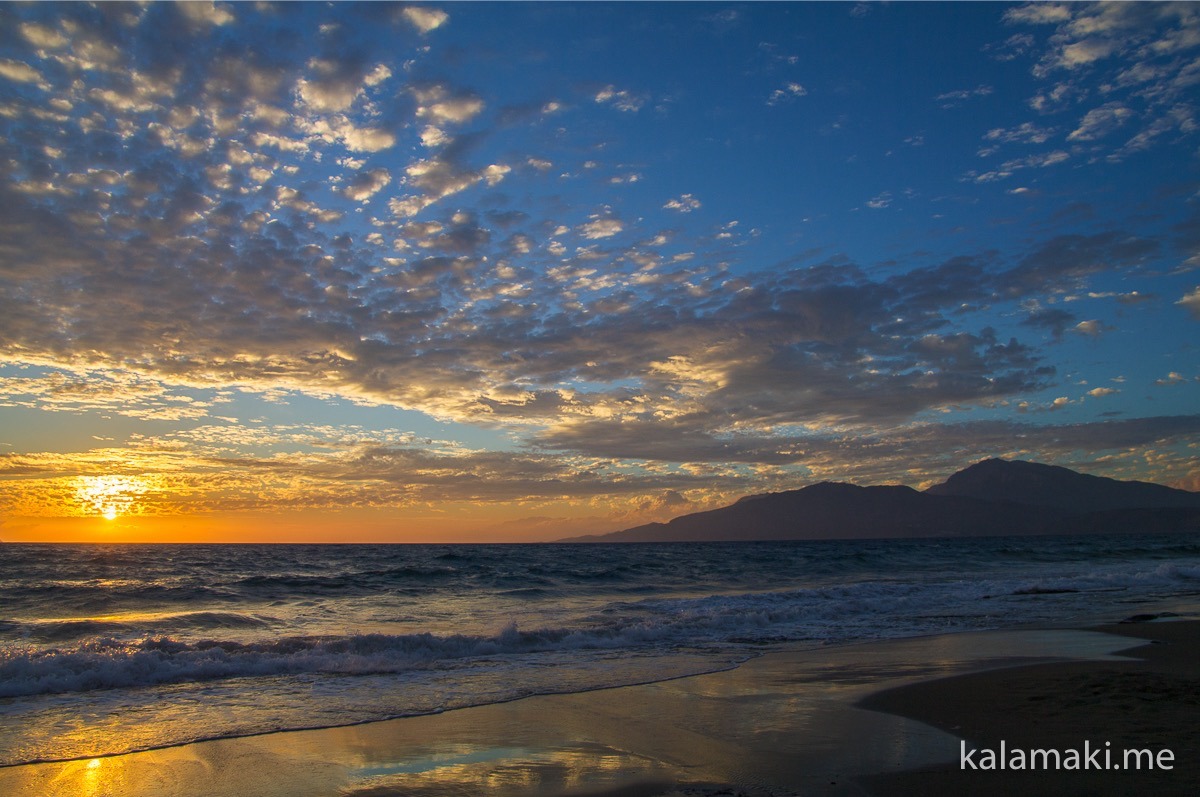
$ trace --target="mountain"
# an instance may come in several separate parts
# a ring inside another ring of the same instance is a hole
[[[996,501],[1011,501],[1078,512],[1147,508],[1200,508],[1200,494],[1145,482],[1117,480],[1078,473],[1067,468],[1031,462],[988,459],[955,473],[944,483],[928,488],[927,493],[932,495],[968,497]]]
[[[1135,531],[1148,532],[1200,529],[1200,494],[1139,482],[1124,482],[1077,473],[1065,468],[1021,461],[987,460],[952,475],[947,481],[921,492],[905,486],[861,486],[827,482],[792,491],[746,497],[727,507],[678,517],[666,523],[652,523],[608,534],[571,538],[574,542],[645,542],[953,537]]]

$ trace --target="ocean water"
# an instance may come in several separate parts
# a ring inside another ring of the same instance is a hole
[[[1115,620],[1156,607],[1200,604],[1200,538],[1190,535],[1090,537],[611,545],[0,545],[0,765],[96,756],[219,737],[356,723],[552,693],[644,682],[727,668],[764,651],[989,628]]]

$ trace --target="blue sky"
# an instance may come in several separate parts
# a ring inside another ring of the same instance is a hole
[[[545,538],[625,526],[821,480],[927,485],[984,456],[1016,456],[1198,489],[1200,262],[1200,7],[1195,4],[785,3],[224,4],[42,4],[0,6],[0,479],[4,537],[170,539],[187,526],[191,538],[420,539]]]

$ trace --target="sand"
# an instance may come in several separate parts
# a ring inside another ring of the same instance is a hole
[[[1148,749],[1156,753],[1166,748],[1172,752],[1171,770],[1089,769],[1050,771],[979,771],[962,767],[961,754],[949,764],[866,778],[862,783],[877,795],[971,794],[976,795],[1196,795],[1200,794],[1200,622],[1151,622],[1100,627],[1096,630],[1139,639],[1125,654],[1135,658],[1125,662],[1101,661],[1044,664],[965,675],[910,685],[874,694],[861,702],[862,706],[913,718],[970,741],[969,748],[998,750],[1002,739],[1008,749],[1083,749],[1084,742],[1103,750]],[[1114,753],[1108,761],[1123,768],[1124,755]],[[1105,765],[1103,752],[1092,760]]]
[[[1141,710],[1137,724],[1125,724],[1126,738],[1174,746],[1178,756],[1196,758],[1195,647],[1195,624],[1122,626],[1102,631],[1032,630],[959,634],[769,654],[732,670],[664,682],[583,693],[532,697],[508,703],[355,726],[212,741],[111,757],[0,769],[0,794],[87,797],[146,796],[361,797],[471,795],[556,795],[628,797],[746,795],[984,794],[996,773],[957,773],[959,738],[1035,741],[1025,727],[1058,728],[1056,739],[1072,746],[1100,734],[1102,716],[1131,717],[1131,706]],[[1123,660],[1108,655],[1131,644],[1109,632],[1172,635],[1173,642],[1145,659]],[[1157,782],[1159,794],[1196,781],[1181,767]]]

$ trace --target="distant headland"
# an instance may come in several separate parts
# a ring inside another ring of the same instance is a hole
[[[920,491],[904,486],[861,486],[832,482],[818,483],[801,489],[744,497],[731,505],[606,534],[568,538],[563,542],[654,542],[747,541],[895,538],[1200,531],[1200,494],[1146,482],[1122,481],[1083,474],[1063,467],[1018,460],[987,459],[954,474],[944,482]]]

